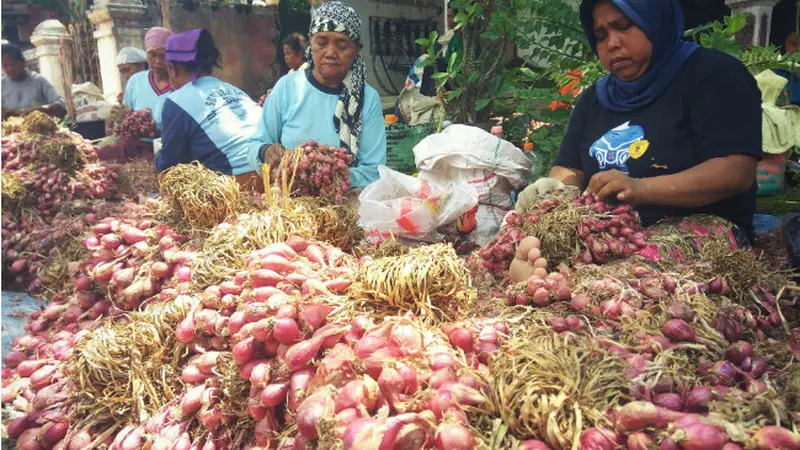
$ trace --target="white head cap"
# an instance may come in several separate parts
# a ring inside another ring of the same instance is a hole
[[[116,65],[126,64],[130,64],[143,63],[147,62],[146,57],[146,53],[142,50],[136,48],[130,47],[125,47],[119,51],[116,61]]]

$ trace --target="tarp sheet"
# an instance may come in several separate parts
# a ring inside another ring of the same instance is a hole
[[[6,291],[2,291],[2,350],[3,356],[11,351],[11,346],[14,338],[24,333],[24,328],[29,318],[30,314],[45,304],[45,300],[36,298],[22,292]]]

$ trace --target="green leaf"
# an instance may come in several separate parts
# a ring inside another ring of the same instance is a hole
[[[533,78],[538,78],[538,75],[534,72],[528,67],[523,67],[519,69],[519,70],[522,76],[528,78],[535,79]]]
[[[741,47],[736,41],[720,33],[713,33],[702,40],[702,46],[737,56],[741,53]]]
[[[458,59],[458,52],[455,52],[451,54],[451,55],[448,62],[448,72],[455,72],[455,66]]]
[[[491,101],[491,99],[481,99],[476,102],[476,111],[481,111],[488,106]]]
[[[747,15],[740,13],[735,14],[725,18],[725,23],[731,36],[734,35],[743,29],[747,24]]]
[[[439,80],[448,78],[450,74],[446,72],[438,72],[434,74],[433,73],[432,78],[435,80]]]

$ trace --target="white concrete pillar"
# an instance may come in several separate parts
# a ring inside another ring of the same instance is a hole
[[[59,58],[59,53],[60,45],[71,45],[71,38],[68,33],[65,26],[57,20],[51,19],[39,24],[35,29],[31,37],[31,42],[36,48],[36,55],[39,65],[39,73],[49,81],[63,98],[65,94],[63,86],[62,69],[62,65]]]
[[[730,8],[732,13],[743,13],[752,16],[752,27],[746,27],[737,39],[741,44],[764,46],[769,44],[773,8],[780,0],[725,0],[725,4]]]
[[[151,22],[147,15],[147,8],[138,1],[126,0],[101,0],[95,2],[88,16],[95,28],[94,36],[96,41],[104,94],[107,98],[115,98],[118,93],[122,91],[122,84],[116,60],[119,49],[130,46],[142,49],[144,48],[144,36],[148,28],[158,25]]]
[[[90,13],[89,17],[95,28],[94,36],[96,40],[103,90],[105,95],[115,95],[122,91],[122,86],[120,74],[116,64],[116,56],[118,52],[117,43],[113,31],[113,21],[107,8],[101,8]]]

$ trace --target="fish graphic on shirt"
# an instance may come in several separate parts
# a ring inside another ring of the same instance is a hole
[[[650,144],[644,139],[645,135],[643,128],[637,125],[630,125],[630,122],[626,122],[621,125],[607,132],[599,139],[593,143],[589,150],[591,156],[597,160],[600,171],[612,170],[615,169],[628,174],[627,162],[630,158],[637,159],[642,156]]]

